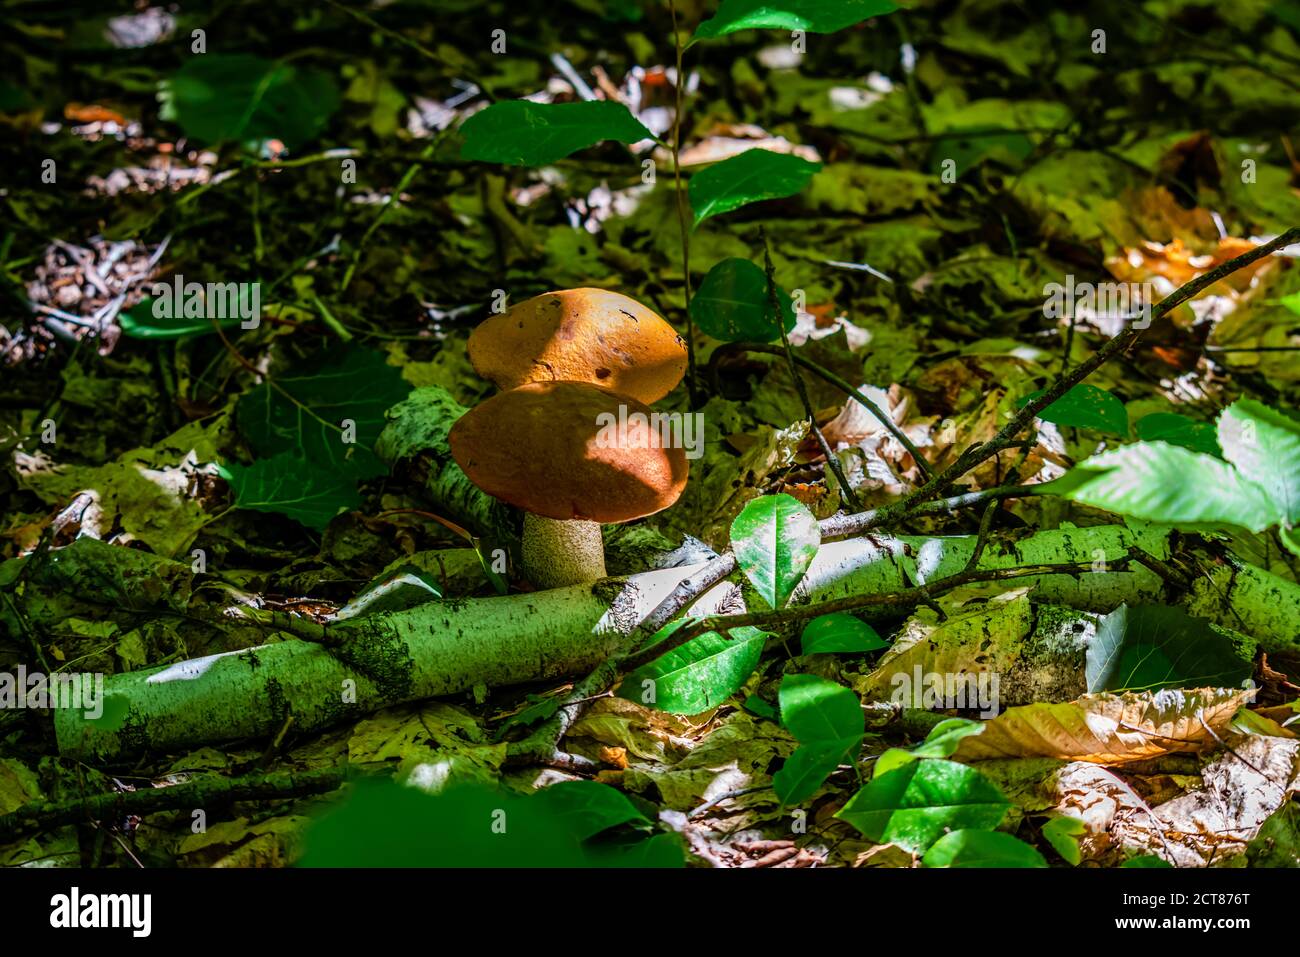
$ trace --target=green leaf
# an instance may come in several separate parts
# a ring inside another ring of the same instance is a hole
[[[889,647],[888,642],[884,641],[873,627],[849,613],[842,612],[820,616],[812,620],[804,627],[801,637],[801,650],[804,655],[823,653],[861,653]]]
[[[1279,304],[1300,316],[1300,292],[1298,292],[1284,297],[1278,300]]]
[[[749,502],[733,522],[731,529],[731,544],[739,565],[760,596],[774,609],[783,607],[813,560],[820,544],[820,533],[815,516],[801,503],[786,493],[757,498]]]
[[[156,300],[150,297],[143,299],[131,309],[120,312],[117,321],[125,336],[142,339],[169,340],[195,335],[212,334],[218,327],[227,328],[238,325],[243,321],[238,315],[222,318],[174,316],[153,314]],[[241,304],[245,293],[241,285]],[[159,307],[160,312],[169,311]]]
[[[464,142],[460,155],[464,159],[524,166],[536,166],[551,163],[605,140],[633,143],[655,137],[623,104],[610,101],[591,101],[557,104],[540,104],[522,100],[508,100],[495,103],[468,118],[461,127]]]
[[[1229,406],[1219,418],[1218,437],[1226,459],[1233,464],[1242,476],[1262,488],[1273,506],[1274,521],[1289,526],[1300,524],[1300,423],[1279,412],[1251,399],[1241,399]]]
[[[1158,856],[1151,855],[1147,855],[1129,859],[1120,866],[1126,868],[1140,868],[1159,869],[1172,868],[1172,865]]]
[[[227,463],[220,469],[235,494],[235,503],[238,508],[286,515],[318,531],[323,530],[332,518],[342,511],[359,507],[360,501],[355,479],[318,468],[293,452],[283,452],[270,458],[259,459],[247,467],[235,462]]]
[[[889,0],[723,0],[715,16],[700,23],[687,47],[704,39],[711,39],[748,29],[802,30],[817,33],[835,32],[875,16],[894,12],[898,7]]]
[[[774,722],[778,720],[778,711],[764,699],[756,695],[748,695],[743,703],[744,709],[757,716]]]
[[[708,218],[728,212],[754,202],[791,196],[802,190],[814,174],[821,169],[821,164],[807,161],[795,156],[759,149],[751,149],[712,166],[693,176],[689,183],[688,192],[696,226]]]
[[[963,829],[953,831],[938,839],[924,855],[923,864],[931,868],[1047,868],[1047,862],[1036,848],[1008,834],[992,831]]]
[[[598,797],[589,788],[576,803],[569,794],[548,795],[550,789],[528,796],[472,785],[453,786],[434,796],[387,778],[358,780],[343,800],[324,809],[306,830],[301,867],[555,867],[682,866],[682,853],[675,835],[660,835],[628,845],[587,840],[595,828],[627,815],[628,806],[618,804],[618,796]],[[597,817],[588,821],[580,811],[583,802]]]
[[[209,53],[188,58],[178,72],[160,84],[161,118],[176,121],[188,138],[209,144],[232,141],[279,139],[293,150],[318,136],[340,104],[338,89],[329,75],[315,68],[271,60],[252,55]]]
[[[764,271],[752,262],[737,258],[721,260],[709,270],[692,300],[690,310],[695,323],[708,335],[724,341],[750,341],[767,342],[780,338],[781,330],[772,314]],[[794,328],[796,320],[792,299],[777,285],[776,294],[786,332]]]
[[[1136,425],[1137,436],[1144,441],[1161,441],[1193,451],[1222,458],[1222,451],[1219,445],[1216,428],[1213,424],[1197,421],[1177,413],[1154,413],[1141,418]]]
[[[1067,815],[1060,815],[1049,820],[1041,829],[1042,835],[1064,860],[1074,867],[1081,863],[1082,857],[1079,841],[1087,833],[1087,829],[1081,820]]]
[[[973,768],[953,761],[928,759],[908,764],[875,778],[856,793],[835,816],[851,824],[871,840],[880,843],[893,843],[913,853],[922,853],[948,830],[967,829],[992,830],[999,825],[1011,805],[994,784]]]
[[[1069,427],[1086,428],[1117,435],[1124,436],[1128,435],[1128,415],[1124,404],[1117,398],[1105,390],[1086,384],[1078,384],[1040,412],[1038,417],[1044,421]],[[1030,402],[1042,396],[1047,390],[1038,390],[1020,400],[1019,404],[1022,408]]]
[[[623,793],[607,785],[591,781],[578,780],[561,782],[546,787],[535,794],[533,799],[541,804],[547,812],[564,822],[569,831],[580,840],[587,840],[604,831],[626,824],[650,825],[648,819]]]
[[[860,700],[852,690],[837,683],[808,674],[790,674],[783,679],[779,692],[781,722],[801,744],[773,778],[773,786],[783,803],[797,803],[811,796],[841,763],[855,763],[864,738],[865,722]]]
[[[1076,501],[1128,516],[1161,523],[1180,524],[1238,525],[1259,532],[1273,523],[1272,505],[1261,488],[1243,479],[1232,466],[1211,456],[1198,454],[1164,442],[1141,442],[1092,456],[1059,479],[1045,485],[1042,490]]]
[[[797,804],[812,796],[841,764],[854,762],[862,744],[863,736],[859,736],[842,741],[821,741],[800,745],[772,777],[773,788],[783,805]]]
[[[241,398],[236,409],[239,428],[259,456],[274,456],[287,451],[305,458],[313,467],[356,480],[382,475],[388,470],[372,450],[385,422],[385,411],[406,396],[412,387],[402,379],[400,370],[387,364],[382,353],[357,347],[335,346],[286,375],[274,377],[274,385],[264,382]],[[345,432],[345,421],[354,424],[355,437]]]
[[[951,718],[940,722],[932,728],[924,741],[910,749],[891,748],[880,755],[874,765],[873,776],[879,776],[912,761],[928,758],[946,758],[955,753],[962,740],[966,737],[984,732],[985,724],[961,718]]]
[[[865,728],[865,720],[860,699],[854,691],[837,683],[809,674],[790,674],[783,679],[779,692],[779,701],[782,724],[802,743],[842,741],[863,735]]]
[[[1140,606],[1132,608],[1122,605],[1106,616],[1086,651],[1086,679],[1089,693],[1157,690],[1163,688],[1237,687],[1253,673],[1253,663],[1241,658],[1230,639],[1207,621],[1189,616],[1179,608],[1160,606]]]
[[[660,710],[686,715],[698,714],[718,706],[738,691],[758,664],[767,634],[753,627],[744,626],[731,629],[732,639],[725,638],[715,632],[709,632],[694,638],[627,676],[620,687],[619,696]],[[653,694],[648,692],[646,682],[653,682]]]

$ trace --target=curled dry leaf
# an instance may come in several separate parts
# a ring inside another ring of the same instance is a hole
[[[1124,780],[1109,769],[1084,761],[1077,761],[1060,768],[1050,780],[1059,801],[1056,809],[1063,815],[1079,820],[1084,826],[1085,832],[1078,842],[1082,860],[1095,860],[1110,851],[1115,845],[1112,833],[1120,822],[1130,823],[1135,827],[1151,827],[1159,820],[1137,792]]]
[[[1203,770],[1204,787],[1155,806],[1154,814],[1117,817],[1112,833],[1113,840],[1125,850],[1125,856],[1156,854],[1178,867],[1211,866],[1243,852],[1267,820],[1288,802],[1289,797],[1300,789],[1300,741],[1262,735],[1229,738],[1229,748]]]
[[[973,761],[1012,757],[1041,756],[1111,765],[1137,761],[1172,752],[1192,752],[1214,747],[1238,709],[1254,695],[1251,689],[1204,689],[1188,690],[1167,689],[1156,692],[1084,695],[1072,702],[1034,704],[1012,708],[987,723],[982,734],[964,739],[955,756],[959,760]]]

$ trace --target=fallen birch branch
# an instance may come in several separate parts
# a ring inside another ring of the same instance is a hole
[[[328,624],[323,631],[331,647],[321,644],[322,626],[300,619],[275,618],[276,625],[307,636],[111,677],[105,682],[104,714],[97,721],[72,708],[55,711],[55,728],[62,754],[106,762],[145,752],[168,752],[216,741],[271,736],[292,716],[295,732],[310,733],[390,705],[495,686],[520,684],[589,672],[616,652],[628,634],[682,582],[706,566],[691,565],[530,594],[445,601]],[[852,595],[890,593],[961,571],[974,547],[974,537],[924,538],[877,536],[823,544],[795,600],[816,603]],[[1300,587],[1263,572],[1220,563],[1194,597],[1199,614],[1254,637],[1264,650],[1300,653]],[[1024,564],[1095,562],[1100,570],[1137,547],[1160,560],[1170,558],[1170,533],[1116,526],[1041,531],[1015,542],[989,542],[977,567],[992,569]],[[1035,598],[1055,604],[1103,612],[1126,603],[1163,602],[1165,582],[1145,567],[1018,579],[1018,586],[1036,585]],[[711,586],[688,610],[698,616],[737,611],[736,587],[725,581]]]

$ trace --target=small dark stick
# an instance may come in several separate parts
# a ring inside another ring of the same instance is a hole
[[[861,504],[848,481],[837,457],[817,424],[815,415],[808,397],[806,387],[800,374],[789,341],[781,314],[773,276],[773,266],[765,230],[759,228],[764,248],[767,297],[772,314],[780,332],[782,343],[788,363],[790,373],[794,381],[811,430],[827,460],[827,467],[832,471],[840,486],[842,494],[854,512],[861,510]]]

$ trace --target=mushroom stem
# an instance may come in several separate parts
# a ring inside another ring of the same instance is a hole
[[[594,521],[553,519],[525,512],[521,549],[522,565],[525,577],[538,588],[547,589],[589,582],[605,577],[606,573],[600,524]]]

